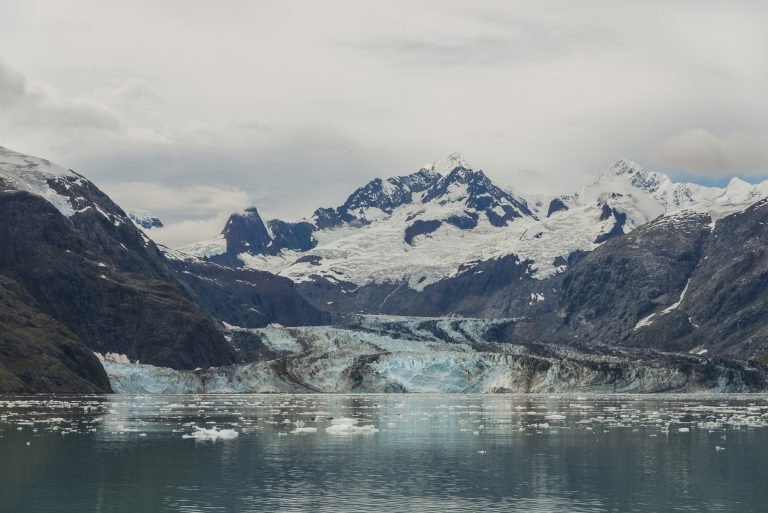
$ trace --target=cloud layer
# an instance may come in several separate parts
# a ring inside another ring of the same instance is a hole
[[[745,176],[765,176],[768,169],[768,131],[764,134],[757,133],[749,134],[740,133],[723,136],[716,135],[704,129],[694,129],[674,136],[660,144],[657,153],[657,159],[677,166],[691,173],[715,176],[729,176],[736,173]]]
[[[253,202],[268,216],[296,218],[308,215],[317,207],[338,204],[351,190],[373,177],[413,172],[423,163],[457,150],[496,179],[529,192],[564,192],[576,189],[620,156],[675,175],[713,179],[739,174],[758,178],[768,174],[766,148],[768,107],[768,36],[762,20],[768,19],[768,4],[757,1],[608,2],[468,1],[253,2],[232,0],[225,9],[204,0],[185,1],[183,13],[172,3],[137,0],[129,2],[30,0],[3,7],[0,29],[0,145],[50,158],[81,171],[113,194],[127,208],[154,210],[181,231],[166,240],[183,241],[197,230],[181,230],[180,223],[214,222],[231,210]]]

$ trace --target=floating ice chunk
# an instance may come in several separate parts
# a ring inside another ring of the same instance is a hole
[[[687,433],[691,430],[690,429],[686,427],[683,427],[678,429],[678,432],[683,433]]]
[[[317,428],[315,427],[299,427],[290,432],[293,434],[295,434],[312,433],[317,432]]]
[[[545,418],[547,420],[565,420],[567,416],[560,414],[549,414],[551,415],[546,415]]]
[[[380,431],[372,425],[357,426],[357,419],[349,418],[339,418],[331,421],[332,425],[326,428],[326,432],[330,434],[338,434],[342,435],[351,434],[371,434]]]
[[[195,430],[192,434],[183,434],[181,438],[205,441],[229,440],[237,438],[240,434],[236,431],[231,429],[224,429],[220,430],[214,427],[209,429],[197,426],[193,426]]]

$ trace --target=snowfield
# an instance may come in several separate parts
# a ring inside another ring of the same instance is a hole
[[[457,153],[428,165],[412,175],[370,183],[350,196],[355,221],[318,229],[312,234],[317,246],[307,251],[283,250],[274,256],[246,251],[236,255],[245,266],[278,274],[297,282],[315,281],[319,276],[336,283],[344,282],[359,286],[374,283],[402,283],[417,290],[470,269],[479,262],[515,255],[522,261],[531,261],[531,277],[544,279],[564,270],[564,262],[576,251],[592,251],[610,237],[628,232],[662,215],[673,215],[684,210],[707,213],[713,220],[740,210],[768,195],[768,181],[754,186],[735,177],[726,188],[708,187],[687,183],[675,183],[663,174],[645,170],[636,163],[623,159],[614,163],[592,184],[573,194],[556,197],[526,196],[508,187],[497,187]],[[223,234],[211,239],[179,248],[175,256],[207,258],[227,253],[227,244]],[[410,200],[399,205],[396,200],[404,192],[397,188],[398,180],[435,179],[433,187],[409,194]],[[409,243],[405,236],[406,230],[418,222],[440,224],[435,230],[416,235]],[[506,208],[518,214],[501,225],[491,221],[491,214],[476,207],[480,204],[496,204],[490,211],[502,217]],[[475,216],[476,225],[460,227],[449,219]],[[559,201],[567,208],[549,213],[552,200]],[[455,181],[446,184],[448,175]]]

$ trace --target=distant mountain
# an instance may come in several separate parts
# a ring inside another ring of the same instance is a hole
[[[743,208],[768,194],[768,184],[754,186],[735,179],[726,189],[674,182],[663,174],[645,170],[627,159],[615,162],[589,186],[566,196],[527,199],[523,194],[493,183],[483,171],[472,167],[460,154],[455,154],[426,165],[413,174],[374,180],[353,192],[340,207],[317,209],[311,219],[292,223],[276,220],[264,222],[254,208],[232,216],[218,238],[180,248],[180,252],[221,263],[272,272],[291,279],[319,307],[335,309],[379,312],[382,299],[395,289],[411,297],[409,290],[420,291],[489,266],[491,262],[512,258],[525,265],[524,279],[545,280],[564,271],[582,256],[614,237],[624,235],[667,212],[688,208],[718,217]]]
[[[340,207],[317,209],[311,220],[292,223],[274,220],[265,223],[254,209],[231,217],[219,238],[179,248],[184,253],[221,262],[275,272],[300,283],[317,277],[327,280],[356,284],[407,282],[408,286],[417,290],[454,274],[467,265],[512,254],[527,258],[544,247],[537,239],[554,230],[569,231],[568,241],[548,249],[537,259],[535,272],[546,275],[556,272],[554,261],[557,256],[565,258],[576,249],[591,250],[598,236],[610,231],[619,219],[613,219],[613,212],[602,218],[602,205],[593,205],[577,210],[584,218],[578,231],[571,230],[571,222],[542,221],[523,197],[515,192],[495,185],[482,170],[476,170],[456,153],[446,158],[424,166],[413,174],[386,179],[375,179],[352,193]]]

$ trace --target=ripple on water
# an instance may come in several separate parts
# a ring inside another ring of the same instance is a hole
[[[712,511],[760,511],[768,496],[764,488],[768,448],[768,397],[761,395],[570,396],[476,395],[226,395],[218,396],[152,396],[6,397],[0,401],[0,492],[7,511],[380,511],[645,511],[649,510]]]

